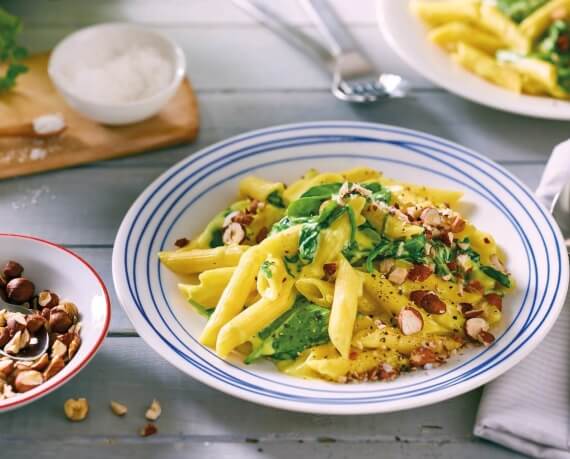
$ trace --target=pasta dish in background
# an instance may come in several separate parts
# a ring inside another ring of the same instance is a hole
[[[500,322],[503,296],[514,286],[503,256],[492,236],[475,228],[457,209],[462,193],[397,182],[372,169],[361,167],[342,172],[320,173],[311,169],[299,180],[289,185],[249,175],[240,182],[238,200],[215,216],[194,240],[177,240],[178,250],[161,252],[158,256],[164,265],[175,273],[192,277],[179,285],[180,292],[208,320],[199,340],[225,359],[235,350],[249,364],[261,358],[271,359],[287,374],[336,382],[390,380],[403,372],[421,368],[428,369],[441,364],[467,344],[489,345],[495,340],[491,328]]]
[[[570,0],[448,0],[438,1],[412,0],[410,9],[430,27],[428,36],[431,41],[450,53],[454,60],[469,71],[493,83],[518,93],[566,99],[570,97]]]

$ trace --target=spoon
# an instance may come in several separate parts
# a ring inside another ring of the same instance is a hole
[[[570,254],[570,183],[567,183],[555,197],[550,210],[562,233],[568,253]]]
[[[49,337],[45,326],[32,337],[28,346],[16,355],[9,354],[0,349],[0,355],[6,356],[14,360],[21,361],[28,361],[35,360],[48,350],[49,342]],[[16,305],[0,301],[0,310],[4,309],[10,312],[21,313],[24,315],[29,315],[33,313],[33,311],[23,306]]]

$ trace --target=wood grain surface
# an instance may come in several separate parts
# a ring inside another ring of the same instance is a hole
[[[194,458],[382,458],[509,459],[523,456],[473,437],[472,429],[481,389],[430,407],[383,415],[338,417],[295,414],[258,406],[232,398],[196,382],[168,364],[139,338],[119,305],[112,286],[111,261],[113,239],[124,214],[142,190],[164,170],[203,147],[245,131],[283,123],[326,120],[358,120],[393,124],[421,130],[453,140],[496,160],[534,190],[552,148],[570,135],[568,123],[532,119],[495,111],[458,98],[435,87],[400,61],[385,43],[375,22],[374,0],[331,1],[355,37],[379,67],[405,75],[413,84],[413,93],[405,99],[367,106],[348,105],[334,99],[328,91],[330,78],[307,59],[247,17],[228,0],[2,0],[2,6],[22,17],[26,27],[21,40],[33,51],[47,50],[72,31],[97,22],[121,20],[141,22],[174,38],[185,51],[201,111],[201,133],[194,143],[44,174],[0,181],[0,212],[3,230],[35,234],[67,245],[93,263],[109,287],[114,308],[110,336],[90,365],[70,383],[37,403],[0,417],[0,458],[36,458]],[[274,9],[309,34],[318,36],[297,0],[269,0]],[[143,439],[137,435],[146,405],[155,397],[163,402],[164,413],[158,424],[159,434]],[[63,418],[62,403],[68,397],[86,396],[93,410],[85,422],[71,425]],[[114,418],[107,407],[110,398],[126,402],[131,410],[125,419]]]

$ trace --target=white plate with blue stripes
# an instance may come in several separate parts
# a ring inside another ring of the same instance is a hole
[[[123,307],[141,337],[158,353],[187,374],[221,391],[246,400],[283,409],[313,413],[356,414],[396,411],[430,404],[462,394],[492,380],[524,358],[545,337],[561,310],[568,286],[568,259],[557,226],[529,189],[502,167],[483,156],[454,143],[424,133],[387,125],[349,122],[320,122],[280,126],[247,133],[221,142],[192,155],[171,168],[152,183],[135,202],[125,217],[117,235],[113,256],[113,273],[116,290]],[[224,361],[197,341],[206,321],[186,304],[176,288],[177,278],[158,263],[157,252],[172,248],[176,239],[189,234],[197,234],[217,211],[227,205],[235,196],[239,179],[252,173],[274,180],[291,182],[309,168],[331,171],[349,168],[364,165],[381,170],[390,177],[431,186],[462,190],[470,219],[477,225],[493,234],[508,256],[508,266],[517,283],[517,288],[505,301],[503,322],[496,334],[497,340],[489,347],[469,349],[438,368],[406,374],[392,382],[371,382],[341,385],[319,381],[298,379],[279,373],[269,361],[244,366],[237,358]]]

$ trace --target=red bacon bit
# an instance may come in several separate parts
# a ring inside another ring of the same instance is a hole
[[[419,264],[415,264],[409,272],[407,277],[411,281],[417,281],[421,282],[424,281],[431,276],[432,272],[431,268],[427,266]]]
[[[177,240],[176,240],[174,244],[176,247],[181,248],[182,248],[188,245],[191,242],[187,239],[185,238],[181,238]]]
[[[268,230],[266,227],[262,227],[258,233],[256,237],[256,243],[260,243],[262,241],[266,238],[268,234]]]
[[[326,275],[330,277],[334,275],[336,272],[337,268],[337,264],[333,262],[334,263],[326,263],[323,265],[323,269]]]
[[[486,295],[485,295],[484,299],[490,304],[494,306],[500,311],[502,311],[502,297],[499,295],[495,293],[490,293]]]

